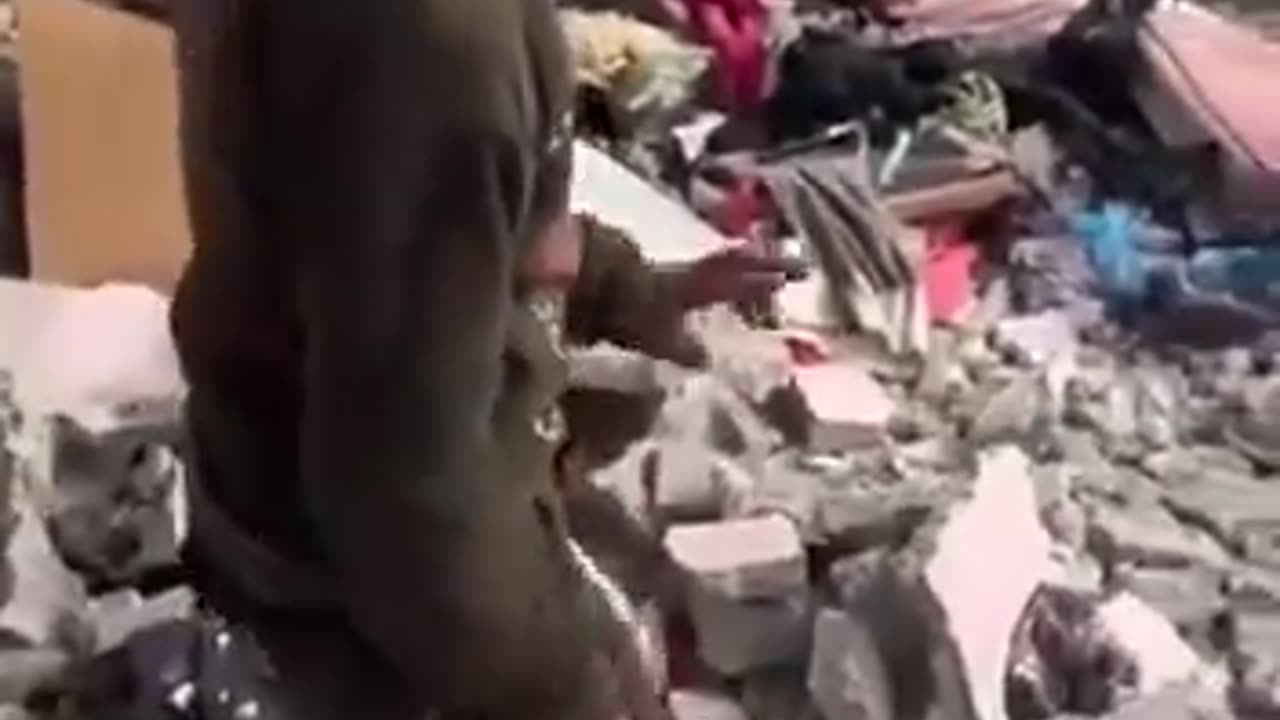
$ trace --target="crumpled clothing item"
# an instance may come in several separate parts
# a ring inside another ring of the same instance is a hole
[[[944,85],[941,91],[947,102],[936,114],[937,119],[987,141],[998,142],[1004,139],[1009,129],[1010,121],[1003,91],[991,76],[975,71],[966,71],[953,81]]]
[[[1072,218],[1071,223],[1073,230],[1083,243],[1087,257],[1100,283],[1103,293],[1109,298],[1120,301],[1137,302],[1147,295],[1148,279],[1141,254],[1136,245],[1135,234],[1138,228],[1137,218],[1131,208],[1120,204],[1108,203],[1097,213],[1090,212],[1082,213]]]
[[[976,297],[972,273],[973,265],[978,257],[978,248],[964,235],[964,228],[955,224],[933,227],[929,232],[927,260],[924,271],[925,293],[931,319],[936,322],[949,322],[958,320],[960,316],[974,301]]]
[[[884,53],[865,46],[858,36],[839,28],[810,27],[783,52],[779,62],[777,88],[765,108],[769,130],[776,141],[805,140],[851,120],[865,120],[878,110],[888,123],[907,126],[946,105],[948,98],[929,82],[922,82],[920,76],[946,75],[948,60],[936,58],[926,50]]]
[[[722,102],[731,110],[743,111],[753,108],[763,100],[769,59],[767,45],[769,11],[760,0],[682,0],[694,36],[711,48],[715,56],[715,73]]]
[[[1120,699],[1135,692],[1139,682],[1138,668],[1108,633],[1091,600],[1063,590],[1040,588],[1032,599],[1015,632],[1006,688],[1010,716],[1021,718],[1049,718],[1069,713],[1101,715],[1117,705]]]
[[[865,150],[849,154],[798,156],[754,169],[765,183],[783,220],[810,245],[831,288],[830,294],[843,323],[882,336],[892,351],[921,350],[927,346],[927,310],[917,271],[923,259],[923,248],[908,247],[909,233],[885,208],[871,184]]]
[[[563,9],[561,16],[574,61],[575,76],[578,83],[605,91],[617,109],[631,115],[672,110],[682,105],[692,94],[694,83],[706,69],[707,59],[704,52],[683,43],[662,29],[612,12],[593,13]]]

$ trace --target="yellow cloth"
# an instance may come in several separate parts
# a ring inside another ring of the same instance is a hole
[[[576,83],[604,89],[625,111],[636,112],[653,107],[671,107],[685,101],[693,82],[707,67],[707,58],[703,51],[683,43],[664,30],[617,13],[562,10],[560,14],[573,57]]]

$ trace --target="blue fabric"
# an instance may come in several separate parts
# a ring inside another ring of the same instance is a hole
[[[1082,242],[1086,255],[1107,300],[1137,302],[1146,296],[1148,288],[1148,274],[1137,237],[1143,226],[1141,220],[1130,207],[1116,203],[1106,203],[1100,212],[1085,211],[1070,217],[1071,230]]]

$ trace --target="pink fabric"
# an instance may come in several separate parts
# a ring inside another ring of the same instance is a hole
[[[766,35],[767,10],[759,0],[683,0],[690,25],[696,37],[711,48],[715,56],[715,70],[721,99],[730,110],[748,110],[759,104],[763,97],[767,64]]]
[[[969,38],[984,45],[1004,47],[1013,47],[1041,41],[1058,31],[1074,13],[1084,6],[1086,0],[884,0],[888,14],[904,23],[903,41],[956,37]]]
[[[1277,198],[1275,186],[1280,174],[1280,43],[1269,40],[1258,30],[1199,8],[1158,9],[1147,16],[1140,38],[1142,50],[1155,75],[1156,89],[1168,103],[1167,107],[1177,110],[1230,154],[1238,171],[1250,176],[1255,187],[1269,186],[1272,202]],[[1158,126],[1164,118],[1153,117]]]
[[[763,203],[759,181],[751,178],[735,178],[721,201],[711,212],[711,222],[716,229],[730,238],[744,238],[749,237],[753,228],[763,215]]]
[[[978,256],[977,248],[965,237],[963,227],[957,223],[932,227],[928,234],[928,246],[924,277],[925,294],[931,320],[935,322],[952,322],[969,306],[975,296],[972,275],[972,267]]]

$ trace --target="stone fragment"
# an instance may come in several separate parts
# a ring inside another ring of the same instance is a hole
[[[669,699],[670,710],[675,720],[748,720],[748,716],[739,703],[729,695],[703,690],[681,689],[672,692]]]
[[[1228,646],[1234,678],[1233,698],[1241,709],[1267,717],[1269,713],[1280,711],[1280,614],[1275,607],[1267,609],[1242,609],[1232,613]],[[1248,717],[1250,713],[1246,712],[1241,716]]]
[[[83,582],[69,570],[58,556],[40,518],[29,504],[20,503],[16,509],[16,526],[9,541],[7,559],[11,574],[12,593],[0,611],[0,630],[31,647],[53,647],[79,651],[87,626],[85,618],[87,598]]]
[[[49,530],[55,546],[72,567],[92,580],[118,584],[133,581],[147,571],[178,565],[178,552],[187,532],[185,468],[174,449],[179,438],[175,419],[167,411],[156,414],[139,413],[106,430],[94,431],[64,418],[51,423],[52,455],[49,482],[35,482],[35,491],[43,512],[49,516]]]
[[[831,452],[861,448],[881,442],[894,410],[893,404],[883,387],[878,384],[864,366],[855,361],[841,361],[796,368],[796,384],[805,398],[811,413],[810,449],[819,452]]]
[[[613,496],[634,517],[645,522],[656,519],[685,522],[715,520],[739,510],[754,485],[754,478],[733,459],[709,448],[705,444],[684,439],[652,438],[633,445],[617,462],[593,472],[592,482]]]
[[[1141,697],[1122,704],[1107,716],[1108,720],[1230,720],[1234,717],[1222,693],[1210,691],[1192,684],[1171,686],[1153,694]]]
[[[979,447],[1009,441],[1018,441],[1030,435],[1045,411],[1048,401],[1047,390],[1040,375],[1029,373],[1019,376],[991,395],[974,417],[967,437]]]
[[[781,443],[781,437],[759,415],[751,404],[719,378],[709,375],[699,375],[673,386],[653,428],[653,436],[667,440],[700,444],[734,459],[752,473],[758,472],[761,464]]]
[[[952,438],[932,436],[914,442],[898,445],[895,449],[895,458],[900,474],[909,475],[913,469],[937,475],[959,476],[971,474],[976,463],[973,453],[965,444]]]
[[[734,599],[704,588],[695,588],[690,599],[690,610],[696,631],[699,655],[707,665],[724,675],[732,677],[757,669],[788,665],[802,661],[809,646],[812,617],[811,601],[804,589],[793,593],[789,597],[749,600]]]
[[[1280,486],[1246,479],[1229,480],[1224,477],[1217,477],[1207,481],[1171,490],[1167,496],[1170,507],[1180,516],[1209,530],[1222,542],[1253,562],[1275,569],[1280,567],[1280,515],[1275,508],[1280,508]]]
[[[764,473],[747,492],[746,498],[739,509],[742,516],[747,517],[774,513],[782,515],[793,522],[806,543],[816,543],[821,537],[818,508],[821,479],[819,475],[805,468],[799,456],[792,452],[783,452],[766,460]]]
[[[851,487],[821,493],[818,509],[818,527],[823,543],[834,550],[853,553],[880,547],[902,547],[930,516],[938,499],[927,485],[917,483],[905,484],[897,487],[879,488]]]
[[[926,401],[935,402],[941,401],[945,396],[949,387],[966,385],[967,381],[964,371],[954,360],[955,349],[958,342],[957,332],[943,328],[935,328],[930,333],[929,346],[925,356],[919,384],[916,389],[916,395]]]
[[[608,390],[632,394],[643,394],[662,391],[664,386],[660,374],[658,361],[649,356],[610,345],[599,345],[586,348],[572,348],[567,353],[566,363],[569,371],[568,383],[569,387]]]
[[[1010,317],[999,321],[994,328],[996,346],[1003,350],[1011,350],[1031,364],[1037,366],[1046,364],[1057,355],[1075,352],[1076,334],[1069,315],[1063,310],[1050,310],[1033,315]]]
[[[948,633],[948,621],[924,578],[919,576],[915,561],[907,560],[904,553],[873,551],[841,560],[831,567],[830,578],[841,607],[871,635],[886,672],[891,690],[895,717],[962,717],[969,693],[961,664]]]
[[[665,544],[671,556],[705,588],[735,599],[774,598],[785,596],[804,586],[806,581],[806,560],[798,531],[789,519],[776,514],[762,517],[674,527],[667,533]]]
[[[1193,683],[1225,690],[1226,678],[1219,675],[1204,663],[1180,636],[1170,621],[1132,594],[1121,593],[1101,605],[1097,610],[1099,622],[1116,644],[1135,664],[1138,670],[1138,688],[1141,694],[1150,695],[1170,686],[1186,683]]]
[[[65,652],[52,649],[0,650],[0,705],[12,704],[19,705],[29,700],[32,694],[39,691],[61,689],[68,683],[71,666],[71,656]]]
[[[179,587],[149,598],[143,598],[136,590],[123,590],[95,600],[89,606],[90,615],[96,628],[97,652],[108,652],[123,645],[126,640],[135,633],[146,628],[189,617],[195,609],[196,599],[194,592],[188,587]]]
[[[1195,565],[1222,568],[1229,566],[1229,556],[1212,538],[1200,530],[1182,525],[1159,506],[1120,508],[1099,504],[1089,509],[1090,547],[1103,563],[1131,562],[1148,567],[1180,568]]]
[[[1062,429],[1057,434],[1056,439],[1063,461],[1083,471],[1090,471],[1108,467],[1108,463],[1095,437],[1090,433],[1073,429]]]
[[[1206,445],[1179,447],[1150,454],[1142,459],[1141,466],[1153,479],[1168,487],[1183,487],[1209,479],[1224,478],[1229,481],[1252,478],[1254,471],[1249,460],[1239,453],[1226,447]]]
[[[892,692],[887,672],[873,636],[861,622],[843,612],[826,609],[818,614],[814,629],[813,652],[809,667],[808,688],[824,718],[862,718],[866,720],[891,720],[894,716]]]
[[[1185,381],[1177,371],[1152,364],[1148,364],[1134,369],[1136,428],[1137,434],[1150,447],[1162,448],[1171,446],[1178,442],[1185,430],[1184,409],[1188,392]]]
[[[735,314],[714,309],[700,318],[696,332],[711,353],[711,372],[719,380],[755,406],[764,404],[770,396],[791,385],[793,380],[793,367],[789,350],[781,338],[777,335],[749,329]]]
[[[1224,587],[1223,572],[1201,567],[1165,568],[1134,567],[1121,572],[1121,583],[1135,596],[1158,611],[1187,634],[1200,634],[1208,630],[1214,619],[1226,610],[1227,598],[1223,591]]]

